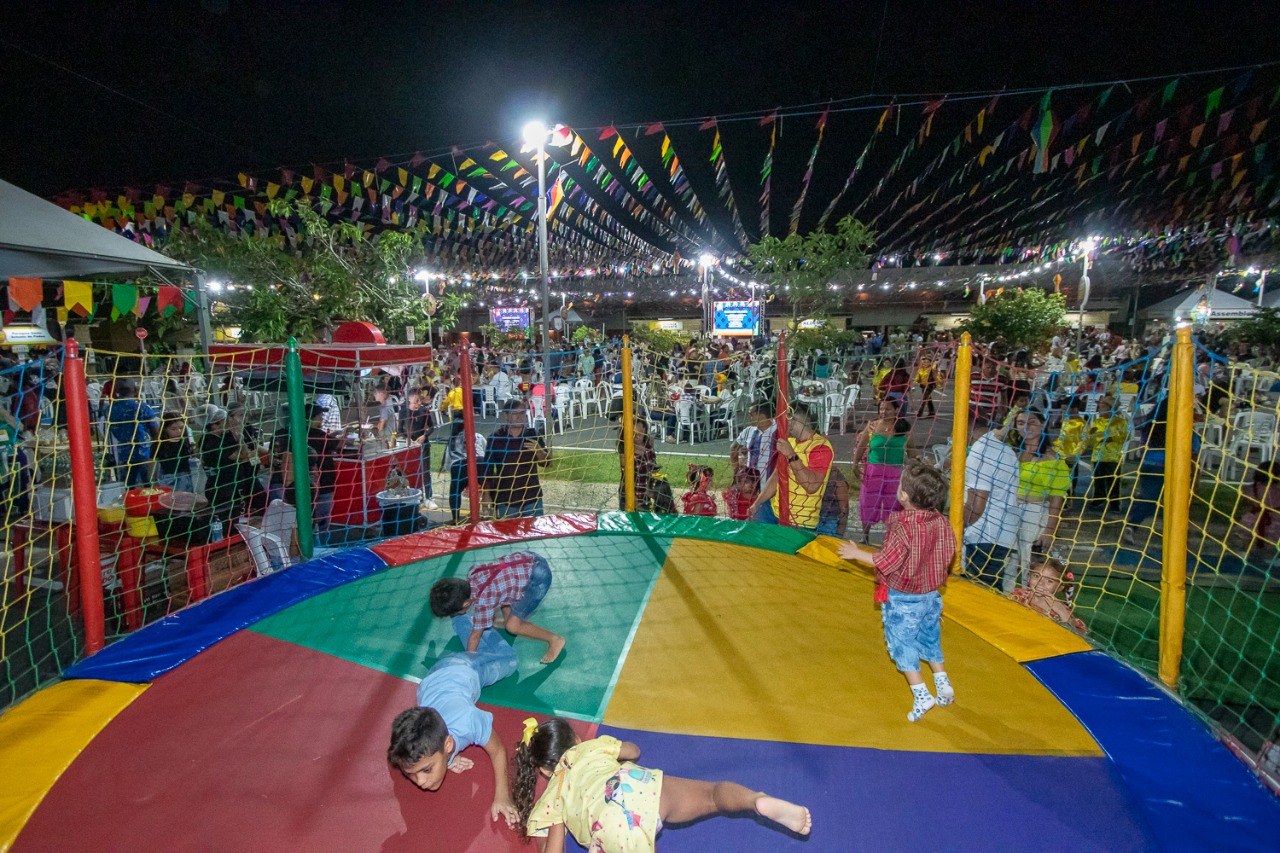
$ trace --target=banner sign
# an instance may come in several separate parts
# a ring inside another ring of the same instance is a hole
[[[509,308],[490,308],[491,323],[504,332],[509,332],[513,330],[527,328],[531,325],[529,308],[525,307],[513,307]]]
[[[753,336],[757,334],[761,313],[761,303],[757,300],[734,300],[730,301],[715,301],[714,306],[714,334],[718,336]]]

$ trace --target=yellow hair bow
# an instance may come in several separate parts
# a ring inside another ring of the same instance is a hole
[[[531,742],[532,738],[538,727],[538,721],[534,718],[526,718],[523,724],[524,725],[522,739],[522,744],[528,746]]]

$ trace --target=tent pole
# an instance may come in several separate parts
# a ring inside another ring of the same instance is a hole
[[[210,317],[205,284],[205,276],[203,272],[198,272],[195,279],[195,291],[198,326],[201,348],[204,355],[209,357],[212,338],[210,326]]]

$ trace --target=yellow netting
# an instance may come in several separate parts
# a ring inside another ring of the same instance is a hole
[[[65,412],[61,395],[61,362],[59,356],[0,366],[0,470],[0,571],[4,582],[0,590],[0,708],[56,678],[81,652],[84,643],[79,623],[78,575],[72,563],[70,480],[71,472],[65,428]]]
[[[974,413],[966,481],[990,494],[983,518],[970,514],[965,566],[967,574],[1076,629],[1095,643],[1153,675],[1160,671],[1162,580],[1166,551],[1166,500],[1169,470],[1176,470],[1172,432],[1179,398],[1170,385],[1173,346],[1167,345],[1135,361],[1082,365],[1070,355],[1033,366],[978,347],[969,395]],[[1185,630],[1178,670],[1176,635],[1166,636],[1168,661],[1181,697],[1223,726],[1248,755],[1272,750],[1280,717],[1280,665],[1274,645],[1280,630],[1280,592],[1274,580],[1277,535],[1280,531],[1280,466],[1275,466],[1280,375],[1219,360],[1201,351],[1190,407],[1194,405],[1193,471],[1188,511]],[[1016,454],[1016,480],[1002,488],[1002,451]]]

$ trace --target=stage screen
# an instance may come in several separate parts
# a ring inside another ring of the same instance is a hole
[[[761,303],[756,300],[730,300],[714,302],[714,334],[718,336],[753,336],[757,334],[761,313]]]
[[[490,308],[491,323],[504,332],[522,328],[528,328],[530,324],[530,310],[526,307],[513,307],[509,308]]]

